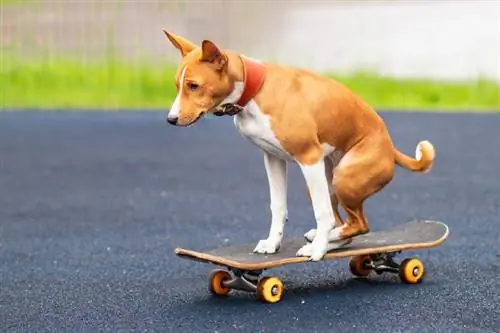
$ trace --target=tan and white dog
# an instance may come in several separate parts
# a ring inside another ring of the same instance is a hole
[[[354,237],[369,232],[369,226],[363,210],[364,201],[387,185],[392,180],[396,164],[412,171],[429,172],[436,154],[431,143],[424,141],[418,142],[415,159],[403,154],[394,147],[385,124],[378,114],[358,96],[340,83],[303,69],[292,68],[255,60],[229,50],[223,50],[209,40],[205,40],[198,46],[184,38],[163,30],[169,40],[181,53],[182,63],[175,77],[178,94],[167,116],[167,121],[172,125],[189,126],[208,113],[219,115],[228,113],[234,117],[235,126],[241,134],[262,149],[265,169],[269,183],[271,223],[267,239],[260,240],[253,251],[259,253],[274,253],[279,250],[283,237],[284,227],[287,220],[287,163],[291,162],[299,165],[306,182],[317,226],[304,235],[308,242],[298,250],[297,255],[309,257],[309,260],[318,261],[330,250],[345,245]],[[338,211],[339,202],[346,214],[346,220],[342,221]]]

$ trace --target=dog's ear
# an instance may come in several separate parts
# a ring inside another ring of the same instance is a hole
[[[203,40],[201,48],[202,48],[202,55],[200,59],[201,61],[210,63],[217,67],[215,69],[220,70],[226,68],[227,62],[227,58],[225,54],[212,42],[208,40]]]
[[[173,34],[164,29],[162,29],[168,39],[181,53],[182,57],[184,57],[194,49],[196,48],[196,45],[188,40],[182,37]]]

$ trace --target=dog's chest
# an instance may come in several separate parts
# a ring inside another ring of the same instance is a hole
[[[250,101],[245,110],[238,114],[234,118],[234,122],[237,129],[242,136],[248,139],[266,152],[287,160],[292,160],[291,156],[285,151],[273,132],[271,128],[269,117],[263,114],[257,105],[254,101]]]

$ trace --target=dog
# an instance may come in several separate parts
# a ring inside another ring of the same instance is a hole
[[[369,232],[370,228],[363,209],[364,202],[391,182],[397,165],[413,172],[428,173],[432,167],[435,157],[435,149],[429,141],[419,141],[414,159],[398,150],[393,144],[385,124],[381,117],[359,96],[339,82],[305,69],[295,68],[257,60],[231,50],[222,49],[211,40],[203,40],[199,46],[185,38],[162,29],[168,40],[180,53],[182,62],[175,75],[177,95],[165,119],[170,125],[188,127],[206,115],[233,116],[235,126],[239,133],[261,149],[269,187],[271,220],[268,238],[259,241],[253,251],[257,253],[270,254],[278,252],[282,243],[285,224],[288,220],[287,195],[287,164],[297,163],[307,184],[307,192],[313,208],[316,227],[304,234],[307,243],[295,252],[297,256],[308,257],[308,261],[320,261],[328,251],[347,245],[355,237]],[[341,219],[338,209],[339,203],[346,215],[345,221]]]

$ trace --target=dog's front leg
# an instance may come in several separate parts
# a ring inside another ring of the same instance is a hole
[[[312,203],[317,226],[315,236],[312,242],[307,244],[298,250],[297,256],[308,256],[313,261],[321,260],[329,249],[329,233],[333,230],[335,223],[335,219],[330,199],[328,181],[325,172],[325,163],[323,158],[320,161],[312,165],[300,165],[303,174],[308,187]]]
[[[274,253],[279,250],[283,236],[284,227],[288,217],[287,206],[287,165],[285,161],[274,156],[264,151],[264,162],[269,185],[271,218],[271,224],[268,238],[264,240],[260,240],[253,252],[262,253]]]

